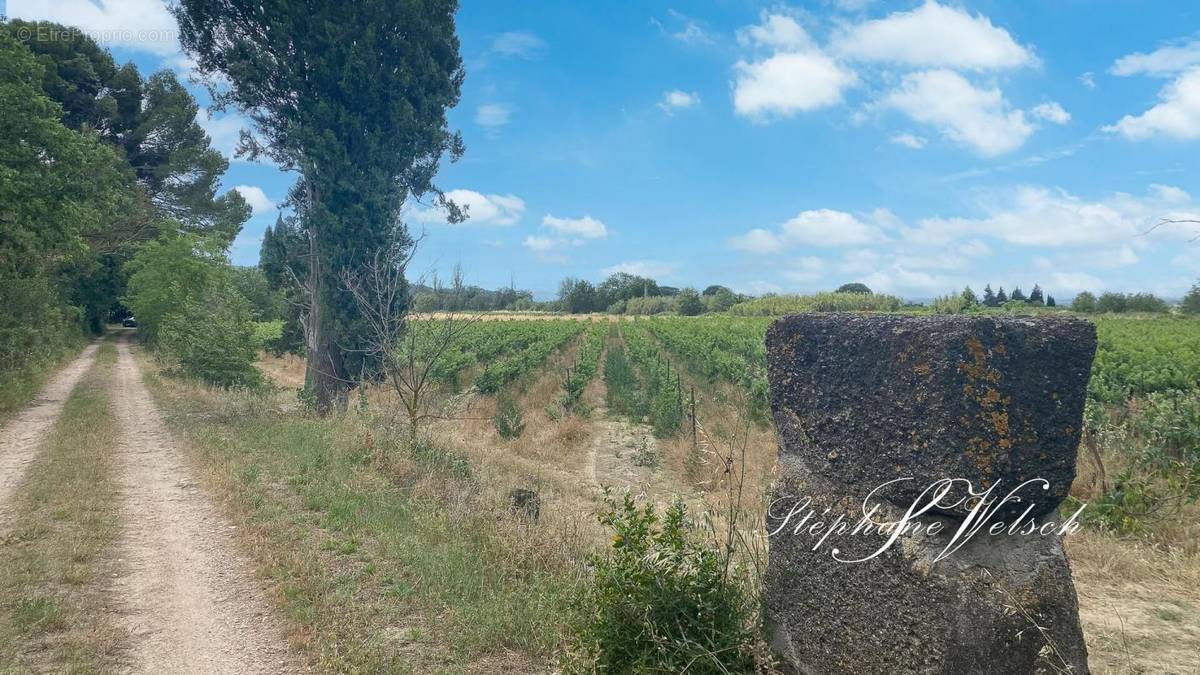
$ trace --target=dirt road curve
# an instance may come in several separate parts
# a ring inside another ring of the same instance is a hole
[[[117,553],[122,575],[116,582],[116,595],[124,604],[122,622],[131,636],[132,673],[289,673],[302,671],[288,651],[282,631],[261,588],[254,582],[250,565],[235,552],[232,527],[206,498],[151,399],[125,340],[121,339],[114,379],[114,411],[123,432],[116,458],[122,494],[120,513],[123,530]]]
[[[0,530],[3,530],[7,504],[13,492],[21,483],[28,467],[38,456],[41,443],[62,410],[66,400],[76,384],[92,365],[97,345],[93,344],[85,348],[77,358],[54,377],[31,406],[11,420],[0,432]]]

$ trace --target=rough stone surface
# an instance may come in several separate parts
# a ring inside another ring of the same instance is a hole
[[[964,477],[980,488],[999,482],[1010,489],[1030,478],[1046,478],[1051,487],[1039,497],[1034,515],[1050,512],[1066,496],[1074,476],[1085,393],[1096,342],[1093,324],[1070,317],[926,316],[807,314],[781,318],[766,333],[771,402],[784,456],[797,456],[810,471],[861,497],[888,479],[913,477],[888,492],[898,502],[909,502],[935,479]]]
[[[781,441],[780,478],[766,525],[771,535],[763,605],[773,645],[787,668],[806,675],[833,673],[982,673],[1009,674],[1089,672],[1069,565],[1057,534],[1017,536],[980,531],[949,556],[937,561],[964,517],[954,509],[921,517],[921,524],[942,523],[941,533],[905,533],[879,556],[855,563],[878,549],[887,537],[836,535],[818,545],[819,536],[795,529],[799,514],[783,523],[793,505],[806,498],[814,520],[857,522],[862,516],[866,494],[883,482],[902,476],[914,476],[913,486],[882,495],[875,522],[897,521],[925,485],[942,478],[967,478],[979,485],[1046,477],[1052,489],[1042,492],[1035,522],[1059,519],[1051,511],[1063,498],[1073,478],[1084,394],[1095,345],[1094,327],[1070,318],[868,316],[827,314],[787,317],[772,326],[767,338],[772,407]]]
[[[934,673],[949,675],[984,673],[992,675],[1028,675],[1034,673],[1088,673],[1086,649],[1078,619],[1077,599],[1060,539],[1055,536],[988,536],[982,532],[948,557],[932,562],[948,542],[953,526],[935,536],[904,536],[879,556],[861,563],[841,562],[830,554],[834,547],[843,561],[865,558],[885,542],[875,536],[832,536],[820,550],[811,550],[818,538],[786,528],[772,537],[765,580],[764,606],[772,645],[786,667],[803,675]],[[793,465],[784,471],[771,512],[784,516],[795,498],[807,497],[818,513],[830,508],[826,521],[841,513],[848,519],[861,517],[861,503],[845,498],[819,479],[803,478],[803,469]],[[874,517],[882,521],[899,519],[902,510],[887,506]],[[780,526],[781,518],[768,517],[768,532]],[[954,524],[954,518],[942,517],[944,524]]]

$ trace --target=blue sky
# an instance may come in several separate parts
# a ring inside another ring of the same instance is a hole
[[[444,166],[438,183],[471,210],[469,222],[448,227],[437,212],[416,203],[405,211],[410,228],[426,231],[415,272],[447,274],[459,262],[469,282],[491,287],[514,283],[548,298],[565,275],[598,280],[617,269],[645,274],[677,286],[723,284],[745,292],[821,291],[852,280],[911,298],[925,298],[965,286],[1040,286],[1062,299],[1082,290],[1144,290],[1178,298],[1200,275],[1199,225],[1164,226],[1145,234],[1162,217],[1200,219],[1200,13],[1193,2],[1056,2],[827,0],[790,5],[732,0],[657,3],[495,2],[465,0],[457,18],[467,76],[461,103],[449,116],[468,146],[463,160]],[[163,67],[188,72],[160,0],[8,0],[10,16],[53,19],[82,26],[146,72]],[[235,160],[224,185],[243,190],[257,210],[231,250],[235,263],[256,263],[260,237],[294,178],[270,166]],[[242,121],[234,114],[204,121],[219,148],[230,152]]]

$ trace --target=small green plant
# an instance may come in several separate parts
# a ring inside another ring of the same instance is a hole
[[[503,392],[498,396],[497,405],[497,411],[494,417],[495,428],[502,438],[513,439],[520,437],[523,432],[525,425],[523,414],[514,397],[509,392]]]
[[[634,465],[649,468],[653,470],[658,468],[660,464],[660,457],[658,452],[650,447],[648,440],[642,439],[635,449],[635,453],[632,460]]]
[[[637,505],[627,493],[621,502],[608,495],[608,510],[600,515],[600,522],[612,532],[611,549],[595,559],[595,579],[578,601],[578,617],[574,626],[575,650],[567,662],[566,672],[657,673],[743,673],[755,670],[754,647],[757,634],[752,601],[744,586],[731,574],[728,557],[699,540],[681,502],[668,506],[661,518],[653,504]]]

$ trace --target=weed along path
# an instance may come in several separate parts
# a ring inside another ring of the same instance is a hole
[[[167,429],[146,388],[125,338],[118,343],[119,355],[112,384],[114,412],[123,434],[115,455],[121,496],[120,514],[122,533],[118,546],[120,575],[115,581],[116,596],[122,599],[121,621],[130,638],[130,662],[132,673],[301,673],[263,591],[254,581],[249,562],[237,554],[230,524],[202,492],[177,443]]]
[[[66,400],[78,382],[91,367],[98,344],[94,343],[85,348],[77,358],[57,374],[34,401],[32,405],[16,416],[0,432],[0,530],[3,530],[10,497],[21,483],[29,466],[37,457],[42,440],[47,434],[62,411]]]

